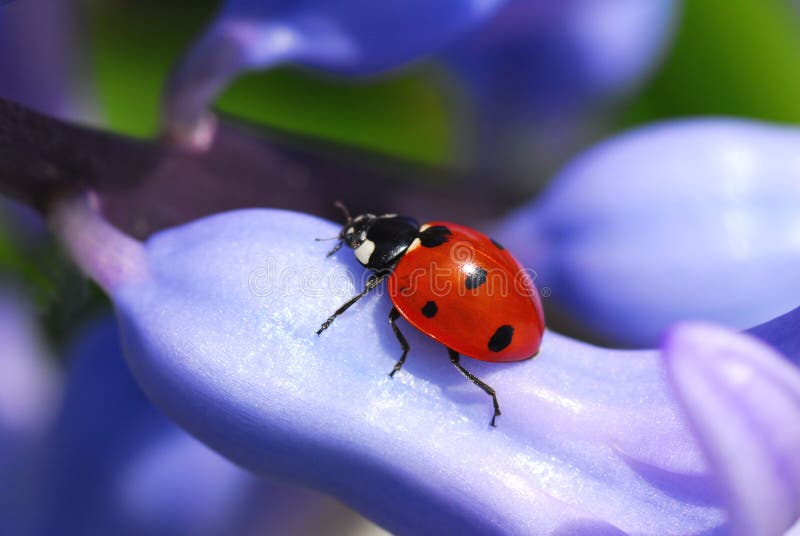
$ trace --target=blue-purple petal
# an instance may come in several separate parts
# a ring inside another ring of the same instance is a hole
[[[664,354],[670,379],[718,479],[728,505],[730,534],[748,536],[783,534],[800,518],[800,379],[800,370],[775,351],[754,338],[716,326],[697,323],[679,325],[671,330],[666,339]]]
[[[0,471],[17,449],[24,448],[40,438],[49,425],[60,396],[61,380],[35,318],[32,307],[21,291],[2,284],[0,290]]]
[[[487,397],[452,369],[441,346],[401,322],[412,348],[408,364],[393,381],[387,374],[400,352],[387,321],[388,297],[373,295],[352,308],[319,338],[313,333],[326,316],[361,286],[363,271],[346,252],[326,260],[327,246],[311,239],[335,234],[337,227],[312,217],[286,211],[255,209],[221,214],[159,233],[140,246],[145,265],[120,271],[115,255],[137,246],[99,220],[63,237],[75,256],[87,254],[81,244],[96,234],[127,245],[107,244],[104,263],[80,260],[110,291],[119,314],[128,362],[151,400],[194,435],[250,470],[276,475],[331,493],[394,532],[566,533],[712,534],[788,526],[796,515],[797,427],[800,405],[793,405],[798,373],[796,367],[764,345],[714,326],[681,326],[671,333],[663,352],[601,349],[548,331],[537,359],[512,365],[465,361],[466,366],[497,389],[503,411],[497,430],[489,427],[490,406]],[[763,498],[742,489],[736,474],[761,472],[770,463],[782,464],[787,475],[762,475],[757,489],[779,501],[761,512]],[[66,202],[56,212],[53,222],[89,221],[80,204]],[[725,423],[735,425],[727,435]]]
[[[307,0],[300,2],[283,2],[256,0],[228,0],[221,14],[222,19],[238,21],[259,32],[253,41],[249,41],[248,60],[251,65],[270,64],[275,50],[270,49],[271,45],[283,43],[281,36],[293,37],[286,50],[290,57],[303,64],[349,74],[368,74],[396,66],[437,50],[457,36],[483,22],[495,12],[507,0],[445,0],[433,3],[418,0],[406,1],[391,0],[375,4],[358,0],[348,0],[332,3],[319,0]]]
[[[680,8],[680,0],[630,0],[624,1],[606,0],[594,1],[576,0],[554,3],[537,0],[517,0],[506,3],[491,21],[453,45],[444,56],[480,87],[499,84],[520,96],[520,104],[526,103],[544,115],[559,112],[571,101],[628,89],[650,70],[668,42]]]
[[[576,526],[616,528],[641,533],[699,532],[721,526],[725,517],[713,488],[699,501],[686,490],[711,478],[701,454],[669,393],[658,353],[604,351],[549,332],[537,360],[503,365],[467,361],[466,366],[498,389],[503,412],[496,430],[489,428],[490,403],[486,396],[462,378],[447,360],[444,349],[402,323],[413,348],[407,366],[393,381],[387,375],[400,352],[387,321],[388,297],[373,297],[360,302],[318,339],[313,333],[325,317],[355,291],[353,280],[364,273],[347,254],[325,260],[327,246],[312,239],[334,234],[337,228],[316,218],[275,210],[250,210],[222,214],[159,233],[144,244],[147,276],[117,279],[109,286],[119,315],[130,365],[142,386],[156,404],[196,436],[249,469],[287,478],[332,494],[392,531],[547,532]],[[84,263],[101,272],[108,264]]]
[[[800,306],[787,313],[750,329],[749,333],[765,341],[791,360],[796,365],[800,367]]]
[[[84,120],[93,111],[90,102],[85,66],[82,62],[82,42],[77,28],[78,22],[74,2],[70,0],[24,0],[5,4],[0,2],[0,91],[0,97],[9,99],[40,111],[64,118],[80,118]]]
[[[530,180],[532,169],[541,169],[544,163],[563,159],[565,150],[575,145],[582,129],[577,123],[591,107],[629,93],[651,73],[671,39],[681,5],[679,0],[571,0],[556,2],[537,0],[515,0],[507,3],[489,23],[455,43],[442,57],[466,85],[476,108],[476,128],[464,130],[475,133],[472,150],[481,168],[513,171]]]
[[[553,292],[547,303],[569,315],[572,320],[610,343],[645,346],[654,344],[662,330],[675,321],[691,318],[712,320],[740,328],[756,325],[796,307],[800,288],[800,184],[800,130],[792,128],[734,119],[708,119],[665,123],[624,134],[585,153],[563,171],[539,200],[503,221],[497,237],[520,256],[524,264],[538,273],[537,284]]]
[[[21,506],[25,506],[31,474],[27,466],[33,453],[41,443],[57,411],[62,387],[61,377],[52,360],[35,318],[32,305],[28,302],[21,291],[3,283],[0,287],[0,483],[0,534],[17,534],[23,516]]]
[[[69,379],[61,413],[45,442],[32,450],[35,456],[20,461],[29,466],[18,477],[25,480],[3,480],[6,487],[14,490],[15,511],[5,510],[0,520],[16,522],[13,530],[2,533],[51,534],[143,534],[154,535],[191,534],[195,535],[254,534],[267,530],[284,534],[307,533],[320,524],[340,523],[342,527],[353,527],[362,521],[330,500],[310,491],[257,478],[225,459],[175,426],[144,398],[125,365],[114,318],[105,317],[90,324],[73,342],[68,352]]]
[[[133,381],[123,361],[114,318],[106,318],[91,325],[76,339],[69,350],[69,379],[61,412],[30,472],[35,481],[34,491],[25,507],[28,518],[23,525],[33,534],[221,534],[242,531],[259,518],[256,501],[260,494],[259,481],[198,442],[172,424],[147,402]],[[174,493],[170,500],[165,493]]]

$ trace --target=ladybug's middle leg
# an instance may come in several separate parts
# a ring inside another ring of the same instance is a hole
[[[396,307],[393,307],[389,314],[389,320],[396,337],[400,344],[403,350],[402,355],[395,365],[393,369],[390,373],[390,377],[393,377],[395,373],[401,369],[406,359],[407,354],[410,350],[410,346],[396,324],[396,321],[400,314]]]
[[[473,383],[479,387],[485,392],[493,398],[494,413],[490,423],[492,427],[496,427],[495,420],[501,413],[495,391],[493,388],[479,379],[460,365],[460,355],[452,349],[448,348],[448,351],[451,363],[458,369],[460,373]]]
[[[358,294],[349,300],[335,311],[321,326],[316,332],[318,336],[332,324],[335,319],[368,293],[379,285],[389,274],[387,273],[380,275],[372,275],[368,280],[363,291]]]

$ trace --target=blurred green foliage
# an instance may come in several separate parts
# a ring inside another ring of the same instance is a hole
[[[63,254],[53,238],[42,230],[19,227],[25,223],[9,221],[9,210],[0,202],[0,285],[24,290],[38,313],[49,339],[56,345],[66,342],[74,328],[96,313],[101,308],[107,308],[107,298],[86,280]]]
[[[622,123],[630,125],[666,118],[693,115],[734,115],[780,122],[800,123],[800,5],[793,8],[787,0],[687,0],[674,43],[663,64],[636,99],[626,105]]]

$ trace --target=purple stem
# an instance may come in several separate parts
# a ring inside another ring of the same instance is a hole
[[[109,294],[118,284],[129,283],[143,279],[148,271],[143,244],[125,234],[107,222],[97,208],[97,201],[92,194],[65,195],[50,206],[49,222],[55,233],[60,237],[73,260]]]
[[[41,114],[6,100],[0,100],[0,193],[42,209],[54,193],[70,188],[105,185],[117,187],[132,184],[155,160],[156,149],[153,145],[93,129],[72,124]]]
[[[265,138],[242,126],[220,121],[212,144],[205,152],[186,151],[159,141],[139,140],[57,120],[0,98],[0,192],[43,210],[53,198],[70,189],[93,189],[98,193],[105,216],[124,232],[142,238],[162,229],[221,211],[254,206],[284,208],[336,219],[341,216],[332,204],[339,198],[355,212],[404,212],[419,218],[456,219],[468,224],[499,216],[522,200],[493,188],[477,187],[476,182],[446,171],[393,160],[365,152],[272,133]]]

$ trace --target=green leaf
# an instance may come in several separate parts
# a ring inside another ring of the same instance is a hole
[[[779,122],[800,123],[800,15],[783,0],[691,0],[684,3],[685,10],[675,45],[664,66],[625,114],[623,122],[630,125],[668,117],[691,115],[726,115],[743,116]]]

